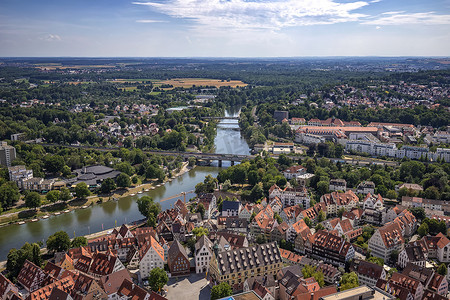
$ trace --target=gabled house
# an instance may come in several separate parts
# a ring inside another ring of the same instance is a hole
[[[103,299],[107,299],[107,295],[105,292],[93,277],[80,273],[75,281],[74,287],[72,291],[71,296],[74,300],[86,300]]]
[[[156,268],[156,267],[160,268],[164,268],[164,262],[165,260],[163,247],[151,236],[146,241],[142,243],[139,249],[139,264],[140,274],[142,278],[148,276],[152,269]]]
[[[127,269],[123,269],[119,271],[108,275],[102,276],[100,279],[100,284],[103,289],[108,296],[108,299],[116,299],[119,297],[118,294],[119,289],[125,279],[131,281],[131,278],[129,273]]]
[[[212,257],[213,251],[213,244],[206,235],[202,235],[198,240],[195,245],[195,259],[196,273],[204,273],[209,271],[209,264]]]
[[[447,295],[448,289],[448,283],[447,279],[443,276],[439,274],[432,269],[419,266],[415,264],[410,263],[407,264],[402,273],[402,274],[415,279],[421,282],[425,289],[433,292],[443,296]]]
[[[359,194],[374,194],[375,192],[375,183],[371,181],[363,181],[357,186],[356,193]]]
[[[286,232],[286,241],[288,241],[292,243],[294,243],[298,235],[302,235],[300,236],[305,237],[312,234],[309,228],[303,219],[301,219],[295,223],[290,226],[289,227]]]
[[[441,233],[440,233],[436,236],[440,238],[437,244],[437,258],[440,262],[444,262],[445,263],[450,262],[450,240],[445,236]]]
[[[59,280],[53,282],[45,286],[30,293],[26,298],[26,300],[49,300],[53,290],[57,289],[66,293],[66,294],[70,294],[73,290],[75,284],[74,280],[70,275]]]
[[[119,288],[117,294],[119,298],[117,299],[122,300],[166,300],[168,299],[154,292],[150,292],[134,284],[132,281],[128,280],[124,280]]]
[[[283,174],[284,176],[288,181],[294,178],[295,178],[296,180],[297,176],[301,175],[306,174],[306,168],[300,165],[296,165],[298,166],[293,166],[283,171]]]
[[[425,267],[427,260],[421,246],[412,246],[408,245],[399,253],[398,258],[398,264],[401,268],[405,268],[408,263],[416,264],[417,265],[423,267]]]
[[[222,206],[222,216],[227,217],[234,217],[238,216],[240,208],[240,202],[236,201],[223,201]]]
[[[172,275],[173,276],[186,275],[190,273],[190,264],[188,256],[185,249],[178,240],[175,240],[170,247],[168,253],[168,263],[169,269]]]
[[[370,209],[382,209],[384,208],[384,204],[382,196],[379,193],[376,197],[374,194],[370,193],[368,193],[364,199],[363,202],[363,208],[364,210],[369,208]]]
[[[269,190],[269,199],[271,200],[277,197],[283,205],[283,207],[287,207],[297,205],[301,205],[305,209],[310,207],[310,198],[308,192],[304,186],[296,188],[287,187],[284,189],[282,189],[276,185],[273,185]]]
[[[346,180],[344,179],[330,179],[329,186],[329,191],[340,191],[345,192],[347,188],[346,185]]]
[[[353,258],[355,254],[355,250],[353,246],[343,238],[332,234],[326,231],[322,230],[318,230],[315,234],[309,237],[305,243],[305,251],[311,255],[311,257],[323,260],[324,262],[329,263],[336,266],[344,267],[346,262]]]
[[[273,241],[279,242],[284,239],[285,241],[286,239],[286,233],[289,227],[289,225],[285,222],[283,220],[283,222],[274,228],[270,234],[270,240]]]
[[[359,261],[352,266],[351,269],[353,271],[357,274],[360,285],[364,284],[369,286],[374,287],[379,279],[386,279],[387,274],[383,267],[377,264],[366,261]]]
[[[359,199],[353,191],[349,190],[343,193],[337,192],[333,192],[328,194],[324,194],[320,199],[320,202],[326,203],[327,215],[337,215],[337,213],[342,207],[345,211],[349,211],[357,206],[359,202]]]
[[[398,222],[391,222],[376,230],[368,242],[368,248],[373,256],[383,258],[386,262],[390,257],[391,253],[394,251],[402,251],[404,247],[404,241],[403,237],[402,228]]]
[[[8,279],[1,273],[0,274],[0,299],[9,300],[14,294],[18,294],[18,288]]]
[[[92,262],[89,268],[88,274],[96,278],[114,273],[125,268],[122,263],[118,258],[110,252],[108,253],[95,253],[93,257]]]
[[[17,278],[18,283],[24,287],[30,293],[40,288],[45,279],[47,275],[43,270],[31,262],[26,260]]]

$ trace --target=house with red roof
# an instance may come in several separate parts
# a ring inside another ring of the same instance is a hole
[[[28,292],[32,292],[40,288],[45,279],[47,275],[43,270],[31,262],[26,260],[17,278],[18,283],[20,283]]]
[[[13,294],[17,294],[18,292],[18,288],[8,279],[1,273],[0,274],[0,299],[9,299]]]
[[[390,222],[382,227],[377,229],[368,242],[368,248],[373,256],[383,258],[386,262],[390,257],[390,256],[393,251],[397,251],[399,252],[403,250],[404,246],[403,230],[399,222]]]
[[[185,248],[181,244],[178,240],[175,240],[170,247],[168,253],[168,260],[167,260],[170,272],[171,272],[172,276],[188,275],[190,272],[190,262]]]
[[[339,210],[343,208],[347,211],[349,211],[356,207],[359,203],[359,197],[351,190],[344,192],[333,192],[328,194],[324,194],[320,199],[320,202],[325,203],[328,215],[336,215]]]
[[[140,274],[143,278],[149,275],[152,269],[157,267],[160,268],[164,268],[164,264],[165,260],[164,251],[163,247],[151,236],[142,242],[140,247],[138,251],[139,255],[139,262]]]

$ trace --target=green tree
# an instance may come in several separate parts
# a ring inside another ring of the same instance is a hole
[[[156,267],[150,271],[148,278],[148,281],[150,286],[152,290],[156,292],[161,291],[161,290],[167,283],[169,278],[168,277],[167,273],[163,269]]]
[[[81,182],[77,184],[75,188],[75,194],[77,198],[82,199],[86,199],[91,193],[86,183],[85,182]]]
[[[145,217],[148,217],[149,213],[149,208],[151,203],[152,204],[153,203],[153,199],[151,197],[147,196],[143,196],[137,200],[138,209],[141,214]]]
[[[326,228],[320,223],[316,225],[315,228],[316,231],[320,230],[324,230]]]
[[[205,208],[203,204],[201,203],[199,203],[197,207],[196,212],[201,214],[202,219],[204,218],[205,210]]]
[[[71,248],[77,248],[83,246],[87,246],[88,244],[88,243],[87,239],[83,236],[78,236],[80,237],[75,237],[71,242]]]
[[[264,197],[264,192],[262,183],[257,183],[252,189],[250,193],[251,201],[253,202],[257,202],[255,201],[259,200]]]
[[[62,176],[67,177],[71,175],[72,174],[71,169],[69,166],[65,165],[64,166],[61,171],[62,175]]]
[[[318,216],[318,222],[322,222],[326,220],[326,213],[322,210],[320,210]]]
[[[395,191],[396,190],[388,190],[387,194],[386,195],[387,198],[392,199],[397,199],[398,195],[397,194]]]
[[[222,298],[229,296],[231,296],[233,292],[229,284],[225,282],[222,282],[218,285],[216,285],[212,287],[211,292],[211,300],[214,300]]]
[[[447,267],[445,263],[441,263],[437,269],[437,273],[443,276],[447,276],[447,274],[448,270]]]
[[[24,199],[25,201],[25,205],[30,208],[36,208],[40,207],[41,203],[41,198],[38,192],[30,192],[28,193],[27,193]]]
[[[306,225],[310,228],[312,227],[312,222],[309,217],[304,217],[303,219]]]
[[[53,203],[58,201],[60,198],[60,191],[56,190],[53,190],[49,191],[46,195],[46,199],[51,202]]]
[[[317,267],[315,266],[305,265],[302,270],[302,274],[305,279],[313,277],[318,283],[320,287],[323,287],[325,283],[324,280],[324,276],[322,272],[320,271],[316,271]]]
[[[116,189],[116,185],[113,179],[111,178],[106,178],[102,183],[100,188],[102,192],[107,194],[111,192],[112,190]]]
[[[274,214],[274,219],[276,219],[279,225],[280,224],[283,222],[283,221],[280,215],[276,212]]]
[[[438,188],[434,186],[429,186],[424,192],[424,194],[425,198],[430,199],[438,199],[440,198],[440,194]]]
[[[15,280],[21,269],[25,261],[28,260],[39,266],[42,264],[42,259],[40,253],[40,246],[36,243],[30,244],[26,243],[19,249],[11,249],[8,254],[7,259],[6,269],[9,271],[9,275],[11,279]]]
[[[339,209],[337,213],[338,217],[341,218],[342,218],[343,213],[345,212],[345,207],[344,209],[343,207]]]
[[[429,232],[429,228],[427,224],[426,223],[422,223],[419,227],[417,231],[418,233],[421,237],[426,236]]]
[[[66,251],[70,248],[71,244],[71,242],[68,234],[64,231],[60,231],[55,233],[48,238],[46,242],[47,248],[50,252],[57,252]]]
[[[0,187],[0,202],[3,208],[8,208],[16,204],[20,197],[19,190],[17,186],[14,182],[10,181],[9,182],[3,183]]]
[[[61,188],[59,196],[60,200],[65,201],[67,201],[73,198],[72,197],[70,190],[68,188],[62,187],[64,188]]]
[[[204,235],[207,236],[208,236],[209,232],[210,231],[206,228],[202,227],[197,227],[192,230],[192,233],[198,238]]]
[[[123,188],[131,186],[131,181],[129,175],[126,174],[126,173],[122,173],[118,175],[116,179],[117,186]]]
[[[267,240],[265,236],[266,235],[260,234],[258,236],[257,234],[255,241],[257,242],[255,243],[262,244],[263,244],[267,242]]]
[[[344,291],[345,290],[354,288],[359,286],[358,278],[355,272],[350,272],[352,273],[346,273],[342,276],[339,285],[340,283],[340,291]]]
[[[329,183],[326,181],[319,181],[316,186],[317,193],[320,195],[324,195],[324,194],[328,193]]]
[[[409,208],[409,211],[415,216],[417,220],[421,221],[425,219],[426,217],[425,211],[424,208],[420,207],[411,207],[413,208]]]
[[[384,259],[372,256],[373,257],[370,257],[366,260],[369,262],[375,263],[376,264],[382,266],[384,265]]]

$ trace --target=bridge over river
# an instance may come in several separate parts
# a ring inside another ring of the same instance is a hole
[[[222,161],[230,161],[232,166],[236,162],[240,162],[244,160],[254,159],[255,155],[226,154],[212,153],[203,153],[175,151],[151,150],[147,150],[143,153],[167,156],[180,156],[186,159],[193,157],[200,160],[208,161],[208,162],[217,160],[220,168],[222,165]],[[42,143],[39,145],[45,146],[65,148],[77,148],[90,150],[107,151],[118,151],[121,149],[118,147],[100,147],[80,145],[68,145],[52,144]]]

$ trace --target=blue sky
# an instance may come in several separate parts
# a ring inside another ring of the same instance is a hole
[[[0,0],[0,56],[96,56],[109,57],[126,56],[149,57],[259,57],[313,56],[450,56],[450,0],[272,0],[139,0],[135,1],[111,0]]]

